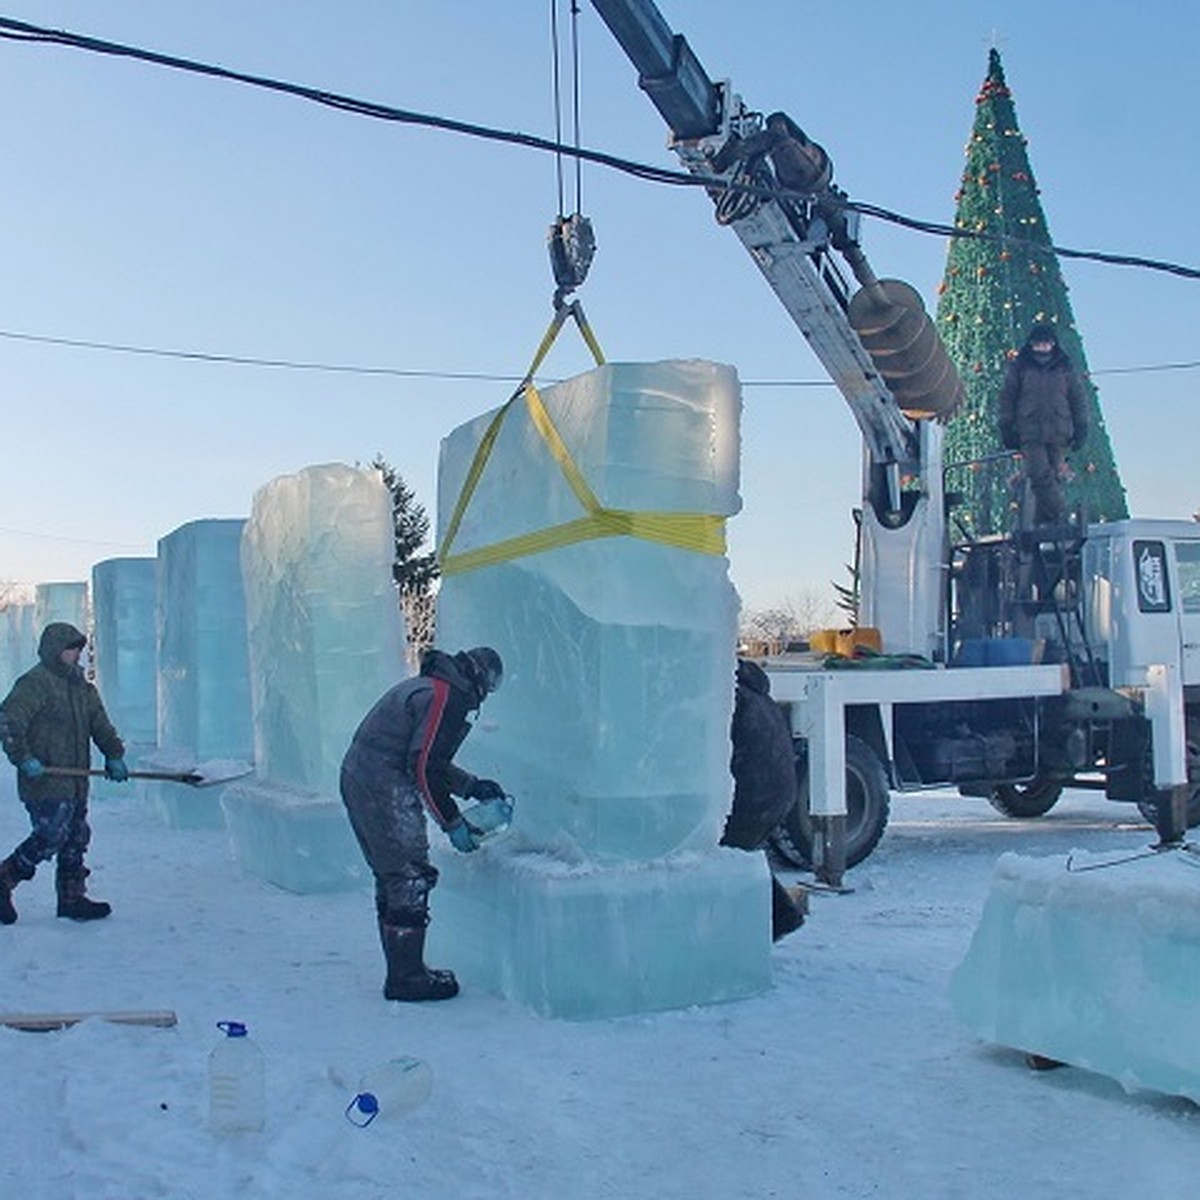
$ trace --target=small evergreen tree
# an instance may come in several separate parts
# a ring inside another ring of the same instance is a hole
[[[1011,530],[1015,525],[1016,469],[1001,447],[997,418],[997,399],[1006,369],[1035,322],[1048,322],[1057,329],[1060,344],[1083,379],[1089,407],[1089,435],[1082,450],[1071,456],[1074,477],[1066,487],[1067,504],[1090,520],[1112,520],[1128,516],[1126,500],[1084,352],[1052,242],[998,51],[991,49],[987,76],[977,97],[974,126],[966,150],[967,164],[957,194],[956,228],[999,236],[988,238],[962,237],[951,241],[937,312],[937,327],[964,382],[966,402],[946,428],[945,462],[970,465],[948,471],[948,488],[961,494],[964,501],[957,515],[963,531],[973,536]]]
[[[378,470],[391,495],[394,525],[394,545],[393,578],[397,585],[399,602],[405,621],[410,665],[416,670],[422,652],[434,642],[436,602],[435,584],[439,573],[435,551],[419,553],[429,538],[430,521],[423,506],[417,500],[415,494],[381,454],[377,454],[371,465]]]
[[[417,500],[415,494],[381,454],[377,454],[370,465],[380,472],[383,481],[391,495],[395,530],[395,556],[393,566],[393,577],[400,589],[425,594],[429,593],[439,573],[435,552],[418,553],[428,540],[430,531],[430,521],[423,506]]]

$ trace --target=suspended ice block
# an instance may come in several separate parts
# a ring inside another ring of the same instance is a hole
[[[391,495],[377,471],[327,463],[276,479],[257,491],[241,544],[249,636],[256,779],[229,786],[221,800],[236,857],[245,870],[298,893],[364,885],[369,878],[338,792],[340,761],[358,724],[380,695],[406,674],[404,627],[392,573],[395,537]]]
[[[544,842],[566,836],[585,855],[602,859],[646,858],[717,843],[732,787],[728,767],[738,606],[721,540],[724,519],[738,511],[739,389],[733,368],[700,361],[609,365],[546,390],[543,404],[563,449],[539,433],[534,417],[519,400],[505,418],[450,547],[450,558],[494,549],[497,560],[482,568],[445,574],[438,604],[437,643],[448,650],[483,643],[497,647],[507,666],[504,687],[485,706],[479,727],[461,753],[520,797],[523,832]],[[443,443],[439,481],[440,544],[492,413],[454,431]],[[542,539],[546,549],[505,555],[505,544],[521,537]],[[591,515],[578,494],[579,480],[605,511]],[[623,520],[639,533],[599,536]],[[580,540],[554,542],[576,530]]]
[[[951,980],[951,1000],[963,1024],[981,1039],[1110,1076],[1128,1089],[1144,1088],[1200,1101],[1200,1028],[1196,1020],[1196,998],[1200,991],[1200,858],[1181,850],[1140,856],[1073,854],[1070,859],[1031,859],[1007,853],[998,861],[983,912],[967,953]]]
[[[609,365],[458,428],[443,442],[439,483],[439,543],[445,556],[436,641],[447,650],[489,643],[505,661],[505,684],[488,702],[458,758],[473,772],[499,780],[518,799],[514,829],[485,872],[442,857],[445,875],[433,901],[432,937],[451,966],[473,936],[464,929],[483,889],[507,906],[478,950],[493,961],[486,974],[507,994],[549,1014],[581,1016],[659,1008],[752,994],[769,983],[769,895],[760,858],[715,848],[731,798],[729,728],[732,710],[737,604],[724,554],[724,520],[738,510],[739,389],[733,369],[702,361]],[[664,975],[647,959],[654,944],[672,965]],[[547,869],[530,871],[521,850],[542,856]]]
[[[239,553],[243,519],[206,519],[184,524],[158,542],[156,581],[157,685],[158,730],[157,749],[143,761],[147,769],[177,771],[210,761],[252,763],[253,746],[244,592]],[[142,782],[139,791],[170,827],[219,827],[224,823],[219,805],[220,788],[191,789],[177,784]]]

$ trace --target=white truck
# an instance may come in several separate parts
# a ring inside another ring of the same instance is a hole
[[[709,183],[718,222],[736,233],[849,404],[863,438],[859,621],[879,632],[881,657],[840,667],[817,655],[787,655],[762,661],[795,735],[801,802],[774,837],[775,851],[833,886],[877,845],[887,822],[890,792],[953,786],[965,794],[986,796],[1003,813],[1027,818],[1048,812],[1065,785],[1099,788],[1113,799],[1136,803],[1155,823],[1163,845],[1181,840],[1187,825],[1200,823],[1200,524],[1147,520],[1023,530],[1009,536],[951,546],[941,456],[941,423],[961,401],[961,382],[915,290],[901,281],[876,278],[859,243],[856,215],[833,183],[830,157],[785,114],[753,112],[726,82],[711,81],[682,35],[673,32],[652,0],[591,0],[638,70],[640,83],[671,129],[671,146],[686,169]]]

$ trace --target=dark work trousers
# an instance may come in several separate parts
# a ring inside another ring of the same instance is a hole
[[[395,775],[365,779],[343,768],[340,779],[340,790],[355,835],[374,877],[376,908],[381,923],[411,928],[424,927],[428,921],[428,897],[438,878],[438,871],[430,863],[426,819],[420,794],[415,784]]]
[[[91,831],[87,819],[87,799],[32,800],[25,803],[32,827],[31,834],[14,850],[13,857],[30,878],[38,864],[57,857],[57,876],[65,878],[86,878],[83,858],[90,843]]]
[[[1066,506],[1063,482],[1061,475],[1065,461],[1065,447],[1055,443],[1031,442],[1021,444],[1021,452],[1024,463],[1024,470],[1032,490],[1035,503],[1035,523],[1040,524],[1054,524],[1062,521],[1066,515]]]

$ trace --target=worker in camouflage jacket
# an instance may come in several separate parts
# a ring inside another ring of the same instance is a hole
[[[459,991],[453,971],[428,969],[424,960],[429,895],[439,873],[430,862],[425,812],[447,835],[455,849],[466,854],[479,848],[479,833],[464,820],[453,796],[483,800],[502,797],[505,790],[493,780],[479,779],[454,764],[452,759],[471,728],[469,717],[500,684],[504,670],[499,654],[488,646],[452,654],[433,649],[424,655],[419,674],[390,688],[364,717],[341,764],[340,789],[355,835],[374,876],[377,919],[387,967],[384,995],[389,1000],[412,1001],[449,999]]]
[[[88,776],[56,775],[49,768],[89,769],[92,742],[106,758],[105,775],[116,781],[128,780],[122,741],[107,714],[97,689],[85,676],[79,662],[87,638],[72,624],[57,622],[45,626],[38,647],[39,663],[20,677],[0,706],[0,744],[18,772],[18,793],[31,821],[31,833],[0,865],[0,924],[13,924],[17,919],[11,892],[19,882],[32,878],[39,863],[56,858],[57,915],[84,922],[109,916],[111,905],[88,898],[85,882],[89,873],[84,861],[91,833],[87,818]]]
[[[1065,452],[1082,448],[1088,433],[1086,397],[1080,378],[1058,342],[1057,334],[1050,324],[1035,324],[1022,347],[1009,365],[999,396],[998,411],[1001,439],[1006,448],[1021,451],[1025,475],[1033,493],[1036,525],[1053,524],[1063,521],[1067,514],[1063,482],[1066,471]]]

